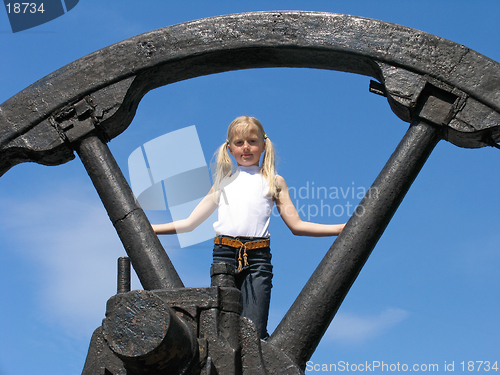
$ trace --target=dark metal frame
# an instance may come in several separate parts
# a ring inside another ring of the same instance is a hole
[[[0,175],[18,163],[30,161],[48,165],[66,163],[78,153],[94,184],[146,291],[128,293],[125,280],[120,282],[120,293],[108,301],[107,318],[93,336],[84,373],[132,374],[177,373],[234,374],[301,373],[354,281],[424,163],[439,140],[444,139],[460,147],[498,146],[500,138],[500,64],[456,43],[412,29],[384,22],[345,15],[307,12],[258,12],[209,18],[172,26],[137,36],[90,54],[45,77],[0,105]],[[105,143],[123,132],[132,120],[140,100],[151,89],[189,78],[231,70],[263,67],[299,67],[337,70],[370,76],[376,79],[369,85],[372,92],[386,96],[395,114],[411,124],[408,131],[369,191],[350,220],[269,340],[260,342],[251,323],[239,316],[238,296],[231,281],[231,270],[215,269],[211,288],[185,289]],[[131,321],[126,309],[137,309],[137,314]],[[141,339],[145,331],[151,338],[146,345]],[[144,320],[141,326],[134,325],[138,315]],[[183,352],[177,356],[170,355],[175,347]],[[149,307],[140,311],[141,303]]]

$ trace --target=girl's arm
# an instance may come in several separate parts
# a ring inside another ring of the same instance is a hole
[[[283,177],[277,175],[277,182],[280,192],[276,202],[277,208],[280,215],[285,223],[294,235],[319,237],[326,236],[338,236],[346,224],[338,224],[332,225],[315,223],[302,221],[290,197],[287,185]]]
[[[218,207],[213,187],[210,191],[196,207],[188,218],[164,224],[158,224],[152,225],[153,229],[156,234],[171,234],[189,232],[193,230],[206,220]]]

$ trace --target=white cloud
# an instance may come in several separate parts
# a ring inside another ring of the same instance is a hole
[[[383,334],[390,329],[403,321],[409,316],[409,312],[396,308],[389,308],[376,315],[364,316],[348,313],[338,313],[326,333],[325,338],[344,344],[360,344],[373,339]]]
[[[115,231],[102,205],[97,197],[89,195],[83,188],[66,186],[61,190],[30,197],[21,201],[8,200],[0,202],[3,214],[2,230],[12,244],[7,250],[23,253],[33,260],[41,270],[43,277],[39,284],[34,286],[38,291],[40,305],[35,307],[43,312],[43,318],[52,324],[58,324],[72,337],[86,336],[99,326],[104,315],[106,300],[116,292],[116,281],[117,257],[126,255]]]
[[[126,254],[115,230],[99,198],[88,182],[65,182],[64,187],[48,191],[41,191],[28,197],[19,198],[0,199],[0,234],[10,244],[1,250],[16,252],[35,264],[41,275],[40,282],[33,286],[38,296],[38,305],[32,307],[42,313],[41,318],[50,324],[59,326],[71,337],[78,338],[87,337],[100,325],[105,313],[106,301],[116,293],[117,275],[117,258]],[[206,286],[210,284],[209,271],[211,252],[203,251],[202,255],[199,248],[178,250],[177,240],[173,237],[165,236],[161,239],[186,286]],[[143,289],[136,275],[132,271],[132,289]],[[203,272],[193,272],[192,267],[194,262],[198,267],[203,260]],[[23,272],[23,270],[12,270],[12,272]],[[185,258],[191,259],[187,264]]]

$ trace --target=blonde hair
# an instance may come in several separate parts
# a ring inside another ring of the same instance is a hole
[[[233,164],[228,151],[228,145],[237,130],[237,132],[245,133],[249,131],[251,127],[256,126],[259,134],[265,142],[265,149],[264,154],[260,168],[260,172],[267,182],[269,186],[269,192],[274,198],[278,197],[279,192],[276,181],[275,156],[274,146],[265,132],[261,123],[256,118],[248,116],[240,116],[231,122],[227,131],[227,140],[218,149],[216,153],[216,170],[214,176],[214,185],[215,191],[217,191],[223,179],[232,175]]]

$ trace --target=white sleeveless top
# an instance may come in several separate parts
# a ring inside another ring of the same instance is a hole
[[[271,194],[269,194],[269,186],[266,180],[260,173],[260,167],[256,166],[245,167],[239,166],[236,172],[230,177],[222,181],[219,196],[218,221],[214,223],[213,227],[217,235],[225,235],[235,237],[270,237],[269,228],[270,217],[274,203]]]

